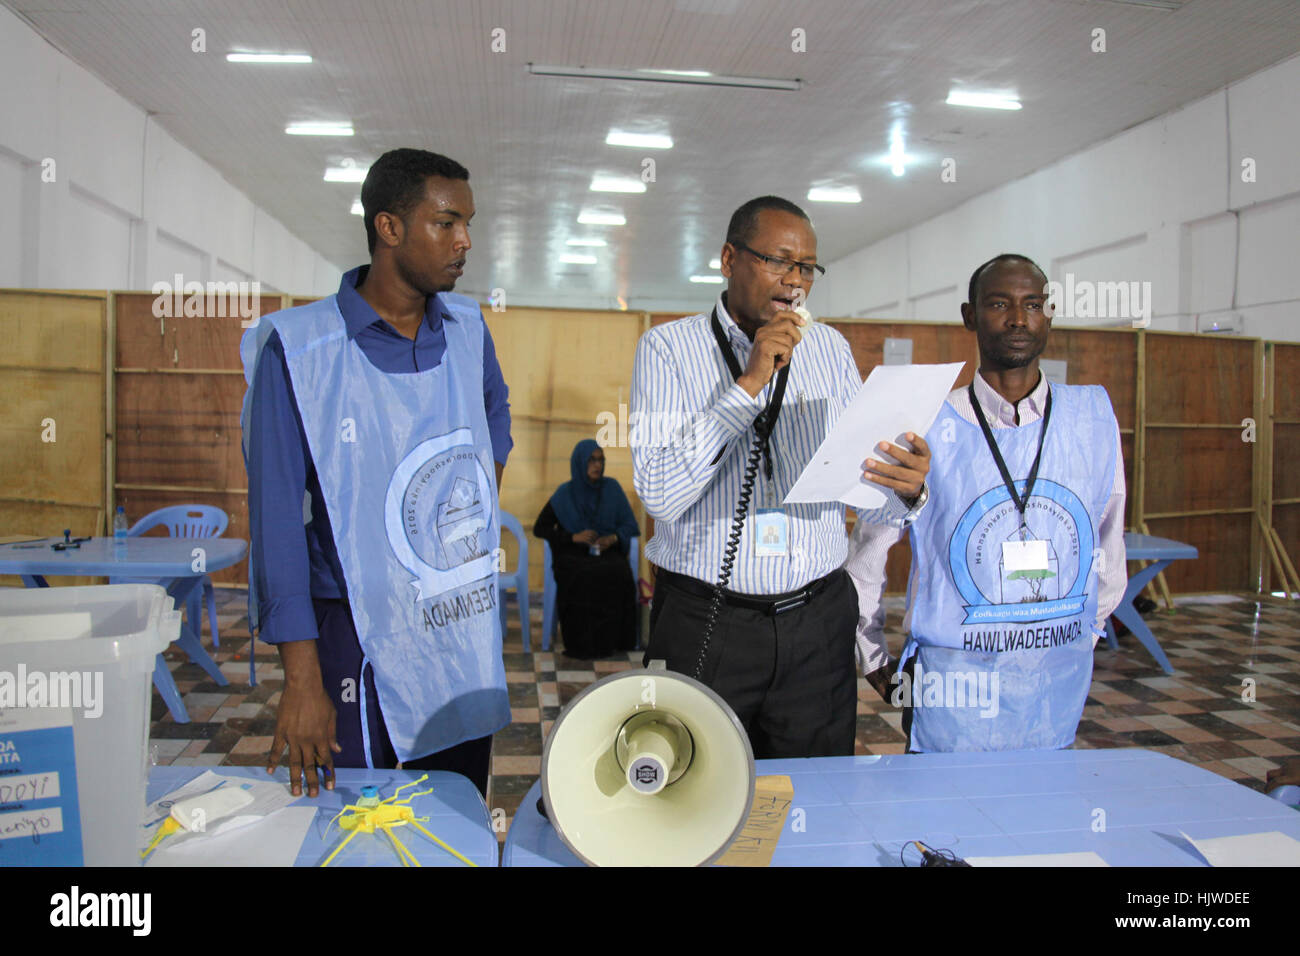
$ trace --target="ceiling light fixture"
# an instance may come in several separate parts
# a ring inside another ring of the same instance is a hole
[[[626,224],[626,219],[621,213],[592,210],[583,210],[579,215],[577,220],[580,224],[593,225],[614,225],[621,226]]]
[[[567,253],[560,256],[561,263],[588,265],[596,264],[597,260],[595,256],[571,253]]]
[[[716,275],[693,275],[689,277],[689,282],[700,284],[721,284],[724,280],[722,276]]]
[[[671,149],[674,144],[671,136],[660,134],[636,133],[613,129],[608,133],[605,141],[606,145],[650,149]]]
[[[354,136],[354,130],[351,123],[298,123],[285,126],[285,133],[289,135],[322,136]]]
[[[1010,110],[1020,110],[1022,106],[1020,100],[1013,94],[954,90],[950,91],[946,103],[950,105],[980,108]]]
[[[716,258],[711,259],[709,263],[709,268],[714,269],[720,269],[721,265],[720,258]]]
[[[1146,7],[1168,11],[1175,11],[1181,9],[1188,0],[1103,0],[1106,2]]]
[[[360,183],[364,182],[369,166],[340,166],[338,167],[328,167],[324,174],[324,181],[329,182]]]
[[[313,63],[311,55],[302,54],[254,53],[239,52],[237,53],[228,53],[226,57],[228,62],[245,63],[295,64]]]
[[[589,189],[596,192],[631,193],[646,193],[646,184],[638,179],[632,179],[596,174],[592,179]]]
[[[573,238],[566,240],[566,246],[602,248],[607,246],[606,240],[598,238]]]
[[[891,132],[890,143],[890,157],[891,171],[896,178],[904,175],[906,154],[904,149],[903,134],[900,126],[896,125]]]
[[[528,68],[531,75],[595,79],[641,81],[786,91],[796,91],[802,88],[802,80],[794,79],[716,75],[702,71],[635,70],[543,65],[529,63]]]
[[[364,216],[364,208],[360,200],[361,199],[354,199],[350,211],[351,215]]]
[[[861,196],[859,190],[855,187],[820,186],[811,188],[807,194],[807,200],[815,202],[856,203],[861,203]]]

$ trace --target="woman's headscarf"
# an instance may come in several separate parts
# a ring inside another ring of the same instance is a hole
[[[603,477],[594,482],[588,479],[587,470],[590,457],[600,447],[595,440],[587,439],[577,443],[570,457],[571,480],[559,486],[550,499],[551,507],[561,525],[573,535],[592,528],[599,535],[618,534],[625,539],[638,535],[636,521],[625,495],[618,482],[614,478]]]

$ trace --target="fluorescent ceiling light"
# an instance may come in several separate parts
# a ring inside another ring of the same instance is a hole
[[[605,145],[653,149],[671,149],[674,145],[671,137],[663,134],[652,134],[636,133],[619,130],[610,130],[605,141]]]
[[[902,177],[905,172],[905,154],[902,130],[896,127],[891,133],[890,150],[890,157],[891,171],[895,177]]]
[[[582,224],[593,225],[625,225],[626,219],[622,214],[615,212],[606,212],[594,210],[584,210],[579,215],[577,221]]]
[[[599,248],[608,246],[606,240],[598,238],[591,238],[587,239],[581,238],[571,239],[566,240],[566,245],[577,247],[590,247]]]
[[[364,208],[360,200],[361,199],[355,199],[352,204],[350,211],[352,215],[364,216]]]
[[[1018,110],[1022,108],[1020,101],[1012,94],[951,90],[946,101],[948,105],[1007,110]]]
[[[638,179],[631,179],[595,174],[592,179],[589,191],[623,193],[646,193],[646,186],[644,182]]]
[[[1106,0],[1106,2],[1148,7],[1162,10],[1173,11],[1181,9],[1188,0]]]
[[[789,91],[795,91],[801,88],[801,80],[794,79],[716,75],[701,71],[636,70],[542,65],[529,63],[528,68],[531,75],[597,79],[642,81]]]
[[[285,133],[289,135],[328,136],[351,136],[355,134],[351,123],[299,123],[286,126]]]
[[[811,188],[807,194],[807,200],[817,202],[861,203],[861,194],[856,187],[845,187],[823,186]]]
[[[693,275],[689,277],[689,281],[693,283],[704,284],[721,284],[724,280],[722,276],[716,275]]]
[[[364,181],[369,167],[357,166],[349,167],[327,167],[324,176],[324,181],[331,182],[360,183]]]
[[[226,57],[228,62],[247,63],[264,63],[289,64],[312,63],[311,55],[302,54],[249,53],[228,53]]]
[[[571,253],[560,255],[560,260],[562,263],[590,265],[596,263],[597,259],[595,256]]]
[[[719,258],[714,258],[710,260],[708,267],[712,269],[720,269],[721,263]]]

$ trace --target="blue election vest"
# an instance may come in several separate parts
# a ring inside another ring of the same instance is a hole
[[[1097,599],[1100,523],[1113,486],[1116,459],[1115,420],[1106,391],[1099,386],[1050,386],[1053,406],[1036,482],[1025,509],[1024,527],[980,427],[961,418],[947,402],[926,438],[932,452],[929,504],[911,527],[912,568],[909,583],[910,628],[900,664],[917,657],[908,690],[913,708],[909,748],[919,752],[979,751],[1064,748],[1073,742],[1091,681]],[[992,432],[1021,498],[1037,450],[1041,421]],[[1015,542],[1045,542],[1046,560],[1037,559],[1033,568],[1019,567]]]
[[[381,710],[398,760],[412,760],[494,732],[510,722],[497,594],[497,550],[500,534],[491,444],[482,392],[483,318],[474,301],[444,292],[446,351],[440,365],[422,372],[389,375],[376,369],[348,334],[334,295],[287,313],[276,321],[299,409],[330,520],[359,642],[373,671]],[[365,734],[364,680],[358,682]]]

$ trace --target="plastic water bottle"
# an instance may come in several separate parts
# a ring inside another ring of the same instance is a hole
[[[124,548],[128,533],[128,524],[123,506],[118,506],[114,515],[113,522],[113,535],[115,548],[119,549]]]

